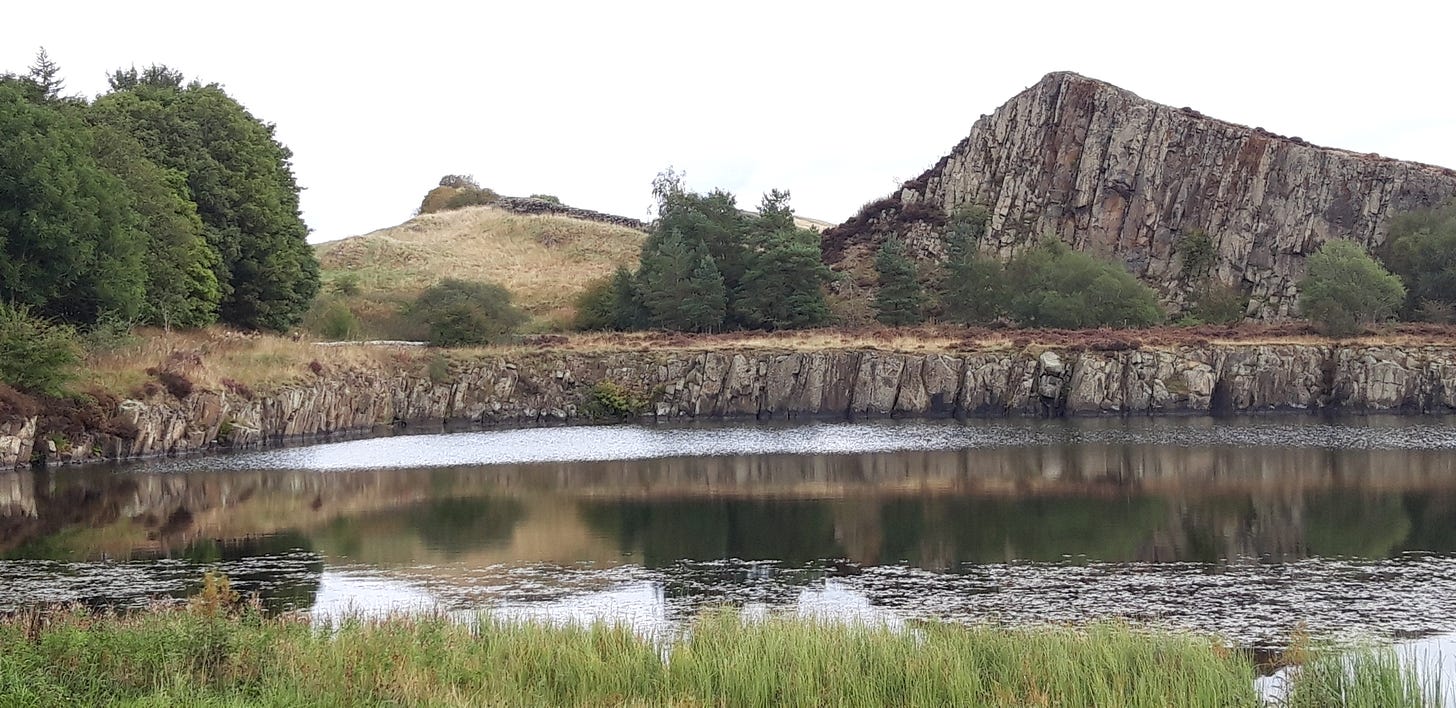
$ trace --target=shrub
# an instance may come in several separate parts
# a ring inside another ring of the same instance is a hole
[[[422,323],[428,330],[428,342],[438,346],[483,345],[501,342],[514,332],[526,319],[525,315],[511,304],[509,292],[498,284],[447,279],[425,290],[409,308],[409,315]]]
[[[0,303],[0,382],[25,392],[55,396],[63,395],[66,385],[73,376],[74,368],[80,360],[80,348],[75,329],[34,316],[24,306],[14,307]]]
[[[1190,318],[1200,323],[1215,324],[1232,324],[1242,321],[1246,313],[1250,298],[1238,288],[1231,286],[1206,286],[1195,293],[1192,299],[1188,314]]]
[[[322,304],[322,311],[311,313],[305,324],[306,328],[325,338],[332,340],[354,340],[361,337],[362,326],[358,318],[347,304],[340,300],[331,300]]]
[[[547,194],[533,194],[529,197],[532,199],[543,201],[558,205],[562,205],[562,201],[556,196]]]
[[[594,419],[628,419],[638,417],[647,411],[649,402],[626,387],[610,381],[600,381],[589,390],[585,402],[584,409],[588,416]]]
[[[572,328],[583,331],[606,330],[614,329],[616,322],[616,300],[612,277],[604,277],[588,283],[575,299],[575,314]]]
[[[1154,291],[1117,264],[1099,260],[1087,254],[1073,251],[1054,237],[1048,237],[1008,265],[1008,280],[1017,290],[1009,299],[1009,308],[1014,318],[1023,326],[1062,328],[1122,327],[1146,327],[1165,321],[1165,316]]]
[[[194,384],[188,376],[180,372],[169,370],[159,370],[155,375],[164,388],[173,396],[179,399],[186,398],[194,390]]]
[[[1357,333],[1362,325],[1391,318],[1405,299],[1406,291],[1399,278],[1388,271],[1356,244],[1348,241],[1332,241],[1308,258],[1307,275],[1300,284],[1302,313],[1325,333],[1334,336],[1347,336]]]
[[[997,261],[976,255],[974,251],[966,251],[955,255],[947,266],[941,299],[947,319],[961,324],[985,324],[993,321],[1005,310],[1008,290],[1004,269]]]
[[[339,275],[332,279],[328,286],[328,290],[332,293],[345,296],[353,296],[359,294],[361,287],[361,278],[358,273],[348,272]]]
[[[1456,306],[1456,201],[1438,209],[1413,211],[1397,217],[1391,225],[1388,239],[1381,253],[1384,263],[1403,280],[1409,296],[1404,306],[1408,315],[1421,316],[1427,312],[1441,312],[1439,305],[1433,309],[1426,303],[1442,303]]]

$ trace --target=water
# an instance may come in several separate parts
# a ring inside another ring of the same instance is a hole
[[[204,568],[218,567],[271,608],[308,610],[318,615],[420,609],[566,620],[624,620],[648,632],[669,629],[707,605],[897,622],[920,617],[1021,624],[1123,617],[1162,626],[1217,632],[1244,646],[1280,647],[1297,627],[1336,638],[1412,638],[1456,632],[1456,423],[1439,418],[1356,418],[1332,421],[1285,417],[1214,422],[1201,419],[846,423],[842,424],[568,428],[400,437],[116,467],[0,473],[0,611],[48,601],[132,607],[193,592]]]

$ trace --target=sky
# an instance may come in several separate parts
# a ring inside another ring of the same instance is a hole
[[[1325,145],[1456,168],[1456,90],[1451,89],[1451,28],[1456,26],[1456,4],[1441,2],[1013,2],[770,2],[696,3],[683,1],[399,3],[248,2],[11,2],[0,15],[0,71],[23,72],[43,45],[61,68],[68,92],[92,97],[106,90],[105,74],[119,67],[167,64],[193,78],[219,83],[257,117],[277,126],[276,137],[291,149],[313,243],[356,235],[406,221],[443,174],[468,174],[504,195],[550,193],[575,206],[640,218],[649,216],[653,175],[670,166],[684,173],[691,189],[725,188],[751,208],[769,188],[789,188],[798,214],[836,223],[930,167],[969,131],[972,123],[1051,71],[1069,70],[1118,85],[1149,99]]]

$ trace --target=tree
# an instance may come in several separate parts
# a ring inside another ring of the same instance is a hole
[[[216,274],[220,258],[203,237],[203,225],[188,195],[185,177],[176,171],[159,167],[143,155],[143,149],[136,139],[111,126],[96,127],[96,158],[99,164],[126,185],[130,205],[140,219],[140,228],[145,236],[145,294],[137,314],[146,322],[167,327],[204,327],[216,321],[221,292]]]
[[[1006,309],[1007,289],[1005,273],[1001,264],[992,259],[979,256],[975,251],[967,250],[953,256],[947,265],[941,300],[947,320],[964,324],[984,324],[995,320]]]
[[[716,293],[727,293],[722,274],[707,248],[699,241],[689,241],[679,230],[658,228],[644,243],[641,266],[637,279],[637,295],[645,310],[647,326],[683,331],[706,331],[722,329],[723,324],[721,313],[727,306],[714,307],[721,298]],[[714,311],[721,312],[718,321],[712,322],[705,319]]]
[[[1118,265],[1072,250],[1059,240],[1050,236],[1007,265],[1007,281],[1014,290],[1009,299],[1009,308],[1013,317],[1023,326],[1067,328],[1114,327],[1142,327],[1164,322],[1165,316],[1154,291]]]
[[[92,323],[105,311],[128,319],[136,314],[144,293],[146,276],[142,262],[145,241],[125,185],[96,164],[93,136],[71,109],[56,104],[32,102],[25,91],[12,82],[0,82],[0,301],[32,307],[38,315],[73,323]]]
[[[699,257],[681,293],[682,299],[680,329],[697,332],[711,332],[722,328],[726,311],[727,299],[723,278],[710,254],[703,252]]]
[[[893,237],[882,244],[876,257],[875,266],[880,286],[874,298],[874,306],[877,321],[889,325],[906,325],[917,324],[923,321],[922,311],[925,301],[925,296],[914,261],[909,258],[904,242]]]
[[[1386,265],[1402,279],[1408,291],[1404,311],[1408,317],[1439,318],[1430,316],[1440,312],[1444,318],[1456,305],[1456,202],[1440,208],[1409,212],[1396,218],[1390,228],[1389,236],[1381,254]]]
[[[26,307],[12,307],[0,301],[0,382],[27,392],[53,396],[63,395],[66,383],[73,377],[74,368],[80,359],[80,350],[74,329],[33,316]]]
[[[64,86],[64,81],[59,77],[60,71],[59,66],[51,60],[45,48],[41,47],[37,53],[35,61],[28,69],[27,77],[38,87],[42,96],[47,100],[54,100],[60,97],[60,93]]]
[[[574,329],[582,331],[616,330],[617,317],[613,287],[613,278],[609,276],[590,281],[574,299],[575,313],[572,324]]]
[[[693,248],[701,245],[713,259],[721,274],[727,293],[739,293],[748,255],[746,242],[750,229],[750,219],[737,208],[735,195],[722,190],[714,190],[705,195],[686,190],[680,174],[668,170],[658,175],[653,184],[653,193],[657,201],[658,218],[653,232],[676,232]],[[731,302],[728,308],[729,325],[742,324],[735,308]]]
[[[823,263],[817,233],[793,227],[790,215],[788,225],[761,237],[761,248],[751,254],[739,290],[736,307],[744,323],[751,327],[778,330],[820,326],[828,322],[830,314],[823,290],[832,274]]]
[[[430,343],[439,346],[454,346],[491,344],[503,341],[526,320],[526,316],[512,305],[510,293],[502,286],[492,283],[446,279],[424,291],[408,309],[408,314],[426,326]]]
[[[1395,314],[1406,296],[1406,290],[1401,281],[1372,258],[1358,245],[1349,241],[1331,241],[1309,257],[1307,274],[1300,284],[1300,305],[1302,313],[1329,335],[1345,336],[1357,333],[1361,325],[1388,319]]]
[[[142,73],[118,71],[112,77],[113,91],[95,101],[89,112],[97,125],[110,126],[137,139],[152,162],[183,175],[203,226],[203,236],[219,257],[217,272],[221,293],[219,312],[223,321],[246,328],[283,330],[297,323],[319,288],[319,266],[306,240],[308,230],[299,213],[299,189],[290,166],[291,152],[274,138],[274,127],[257,119],[216,84],[180,86],[180,73],[156,65]]]

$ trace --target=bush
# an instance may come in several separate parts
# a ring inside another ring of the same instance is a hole
[[[1154,291],[1117,264],[1099,260],[1089,255],[1074,251],[1055,238],[1049,237],[1007,266],[1007,282],[1019,289],[1009,298],[1009,308],[1014,318],[1023,326],[1077,329],[1099,327],[1146,327],[1163,322],[1166,318]]]
[[[558,205],[562,205],[562,201],[556,196],[547,194],[533,194],[529,197],[532,199],[543,201]]]
[[[600,381],[594,385],[587,394],[584,409],[588,416],[594,419],[628,419],[640,416],[647,411],[648,403],[643,397],[637,395],[624,386],[610,381]]]
[[[613,278],[605,277],[589,282],[575,300],[576,309],[572,328],[582,331],[609,330],[614,328],[617,320],[615,291],[613,285]]]
[[[332,340],[354,340],[359,338],[362,330],[359,320],[347,304],[341,301],[334,301],[328,305],[322,313],[313,329],[323,336]]]
[[[1357,333],[1363,324],[1389,319],[1397,312],[1406,296],[1406,291],[1399,278],[1388,271],[1371,257],[1357,244],[1347,241],[1334,241],[1324,245],[1318,252],[1309,257],[1307,275],[1300,284],[1302,313],[1325,333],[1334,336],[1347,336]]]
[[[1456,306],[1456,202],[1438,209],[1414,211],[1401,215],[1392,223],[1386,244],[1381,253],[1384,263],[1402,279],[1407,290],[1406,314],[1413,317],[1423,317],[1432,314],[1443,316],[1446,311],[1440,304]]]
[[[64,395],[67,384],[74,376],[74,368],[80,360],[80,348],[76,332],[73,328],[33,316],[24,306],[14,307],[0,303],[0,382],[28,393],[56,396]]]
[[[429,343],[440,346],[480,345],[497,343],[506,339],[528,318],[510,303],[511,296],[504,287],[491,283],[447,279],[425,290],[409,308],[408,314],[427,328]]]
[[[1231,286],[1206,286],[1194,294],[1188,313],[1189,317],[1199,323],[1216,324],[1233,324],[1243,321],[1250,298],[1238,288]]]

